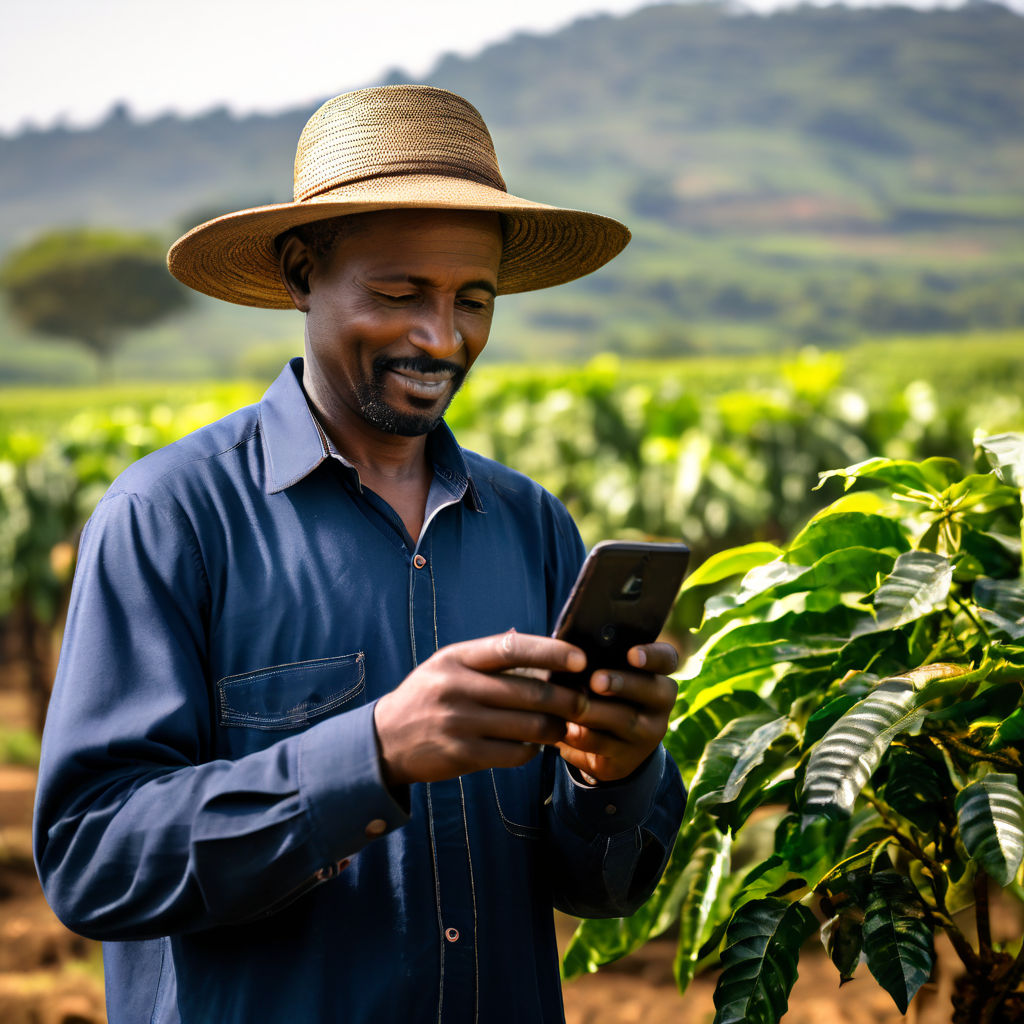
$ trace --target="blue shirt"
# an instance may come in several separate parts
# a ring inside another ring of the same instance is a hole
[[[518,473],[459,448],[444,424],[427,439],[434,470],[424,527],[415,544],[394,512],[330,451],[306,403],[296,359],[256,404],[139,461],[114,482],[84,530],[61,658],[43,743],[35,829],[37,864],[47,897],[60,918],[81,934],[103,939],[110,1023],[518,1022],[563,1020],[551,906],[586,917],[629,914],[655,886],[678,827],[684,801],[678,772],[661,747],[629,780],[597,788],[580,784],[551,749],[521,768],[477,772],[445,782],[410,786],[408,808],[391,794],[381,778],[372,720],[374,702],[440,646],[507,630],[548,634],[582,560],[582,544],[567,512],[551,495]]]

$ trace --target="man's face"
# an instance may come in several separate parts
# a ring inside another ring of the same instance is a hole
[[[502,238],[497,214],[452,211],[400,211],[364,214],[352,218],[326,258],[312,258],[308,282],[304,386],[330,424],[341,429],[355,417],[378,433],[414,436],[425,434],[437,425],[469,369],[486,344],[492,319]]]

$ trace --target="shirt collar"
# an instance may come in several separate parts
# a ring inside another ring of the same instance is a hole
[[[299,482],[326,460],[338,456],[326,435],[322,435],[308,403],[301,382],[304,362],[300,356],[291,360],[264,395],[259,404],[259,416],[268,469],[267,493],[278,493]],[[475,511],[484,511],[478,491],[471,477],[462,451],[449,427],[443,421],[427,436],[428,454],[432,461],[435,475],[454,496],[461,500],[464,496]]]

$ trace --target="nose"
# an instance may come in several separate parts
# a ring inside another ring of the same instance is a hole
[[[416,322],[410,329],[409,336],[414,345],[434,358],[443,359],[456,353],[464,344],[464,340],[454,321],[454,307],[440,303],[422,311]]]

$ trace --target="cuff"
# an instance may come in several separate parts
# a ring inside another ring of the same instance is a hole
[[[663,746],[659,745],[649,758],[625,779],[593,786],[581,781],[572,773],[568,764],[560,759],[555,781],[554,802],[564,820],[581,836],[591,835],[595,832],[609,835],[624,831],[640,824],[649,816],[664,772],[667,755]]]
[[[394,799],[381,774],[373,717],[374,703],[337,715],[306,730],[301,737],[298,759],[299,792],[322,840],[324,860],[330,861],[356,852],[372,840],[405,824],[409,819],[409,812]]]

